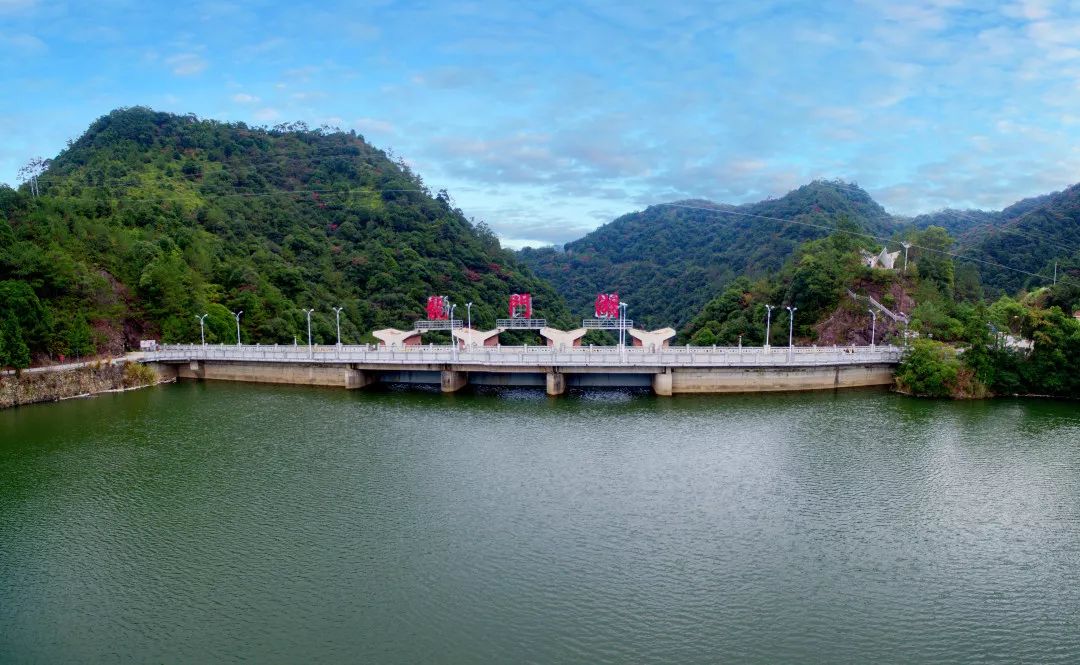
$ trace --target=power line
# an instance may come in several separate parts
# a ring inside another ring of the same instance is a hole
[[[1069,246],[1056,242],[1045,237],[1039,237],[1012,227],[994,225],[990,222],[976,218],[959,211],[946,208],[926,215],[941,214],[949,215],[959,219],[976,222],[990,232],[1007,233],[1013,233],[1034,240],[1050,244],[1071,253],[1078,252],[1078,248]],[[1008,223],[1015,223],[1038,211],[1040,208],[1034,208],[1022,214],[1004,221]],[[868,193],[860,188],[834,182],[830,185],[853,192]]]
[[[815,228],[831,232],[836,232],[863,237],[887,243],[890,239],[863,233],[800,221],[750,213],[681,204],[671,203],[655,204],[661,206],[707,211],[720,214],[728,214],[769,220]],[[974,257],[967,257],[948,251],[913,245],[909,246],[924,251],[946,255],[956,259],[972,261],[998,268],[1012,271],[1047,280],[1045,276]]]

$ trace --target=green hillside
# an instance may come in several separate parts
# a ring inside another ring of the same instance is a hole
[[[990,295],[1013,294],[1022,289],[1032,290],[1046,285],[1053,274],[1055,260],[1059,265],[1059,276],[1067,273],[1080,278],[1080,185],[1075,185],[1063,191],[1019,202],[1003,210],[994,224],[974,229],[960,240],[962,254],[1016,269],[1016,271],[1004,270],[985,265],[980,267],[982,282]],[[1034,273],[1038,276],[1023,273]]]
[[[362,342],[373,328],[402,327],[421,317],[427,295],[444,293],[460,304],[473,300],[473,322],[490,326],[502,314],[510,292],[532,292],[539,314],[557,322],[569,322],[569,311],[556,291],[530,273],[484,224],[471,224],[443,191],[432,195],[418,176],[354,133],[292,125],[264,129],[131,108],[104,115],[56,157],[38,179],[38,197],[25,184],[18,190],[0,186],[0,303],[5,325],[36,355],[85,355],[97,351],[119,352],[147,336],[173,342],[198,340],[197,314],[206,313],[208,342],[236,342],[232,311],[242,310],[243,342],[284,343],[307,338],[303,308],[315,308],[313,324],[316,341],[334,342],[334,306],[342,306],[343,341]]]
[[[645,210],[624,215],[560,249],[524,249],[518,254],[538,275],[552,282],[567,298],[576,316],[589,315],[597,292],[618,292],[630,305],[630,316],[636,323],[647,327],[672,326],[679,328],[697,314],[702,306],[739,275],[754,279],[779,269],[802,241],[826,236],[840,217],[847,217],[868,233],[888,236],[898,225],[867,193],[850,184],[817,180],[782,197],[737,207],[723,206],[706,201],[684,201],[671,205],[651,206]]]

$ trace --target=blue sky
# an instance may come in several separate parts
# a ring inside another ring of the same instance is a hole
[[[781,194],[814,178],[842,178],[862,185],[892,213],[911,214],[948,206],[993,208],[1080,182],[1080,3],[1025,0],[998,4],[960,0],[864,0],[853,2],[434,2],[295,3],[0,0],[0,182],[15,183],[18,167],[34,156],[53,156],[97,117],[116,107],[137,105],[225,120],[271,125],[296,120],[355,129],[374,144],[406,159],[432,189],[447,188],[465,214],[487,221],[509,244],[566,242],[621,214],[649,204],[694,196],[736,204]]]

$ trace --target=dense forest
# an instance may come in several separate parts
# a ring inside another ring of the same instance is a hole
[[[674,204],[652,206],[643,211],[625,215],[562,248],[524,249],[518,254],[539,276],[552,282],[566,297],[574,311],[588,313],[597,292],[618,292],[630,305],[630,317],[643,327],[682,326],[711,298],[739,275],[754,279],[778,269],[803,241],[828,235],[838,217],[847,217],[871,233],[883,233],[893,225],[890,216],[865,193],[840,183],[815,182],[798,189],[781,198],[738,207],[722,206],[706,201],[681,201]]]
[[[1080,393],[1080,321],[1069,314],[1080,309],[1080,279],[1069,272],[1055,284],[1020,293],[1020,297],[1001,296],[993,301],[986,299],[976,274],[946,253],[955,243],[943,227],[931,226],[904,234],[914,248],[908,265],[887,269],[869,267],[861,257],[879,250],[850,219],[841,218],[830,237],[803,242],[777,273],[754,280],[739,276],[714,298],[680,331],[680,342],[695,345],[765,345],[766,322],[771,318],[770,345],[786,345],[791,333],[796,344],[851,344],[890,343],[910,347],[896,376],[899,388],[912,394],[939,397],[981,397],[993,395],[1033,394],[1077,397]],[[869,297],[902,319],[894,320],[870,303]],[[794,320],[787,308],[794,308]]]
[[[680,328],[697,316],[703,306],[739,276],[754,281],[781,268],[805,240],[826,238],[841,218],[852,221],[864,239],[889,244],[891,252],[929,227],[941,227],[951,238],[946,248],[939,242],[927,249],[955,254],[958,293],[994,297],[1037,288],[1052,281],[1056,261],[1059,274],[1080,273],[1080,185],[1059,193],[1026,199],[998,212],[946,210],[911,218],[890,215],[857,185],[840,181],[817,181],[799,188],[780,198],[734,207],[701,200],[653,206],[621,217],[562,248],[521,249],[519,255],[540,276],[554,284],[567,298],[575,312],[587,308],[597,293],[616,291],[630,303],[633,319],[648,327],[671,325]]]
[[[0,186],[0,348],[7,365],[24,366],[29,356],[60,358],[131,349],[141,337],[170,342],[199,340],[198,314],[206,313],[207,342],[236,342],[234,312],[241,312],[241,333],[244,343],[289,343],[306,337],[305,308],[312,308],[315,341],[333,343],[336,334],[333,307],[342,306],[342,336],[346,344],[370,340],[370,331],[384,326],[404,327],[423,316],[426,297],[445,293],[458,303],[475,302],[471,316],[478,325],[493,325],[512,292],[532,292],[538,314],[560,324],[571,322],[565,302],[549,284],[533,276],[510,251],[504,250],[486,224],[467,221],[445,191],[430,193],[419,176],[354,133],[292,125],[264,129],[131,108],[104,115],[53,160],[39,163],[36,175],[18,190]]]
[[[933,226],[917,231],[910,230],[903,235],[912,245],[907,266],[899,255],[894,269],[870,267],[864,257],[878,254],[883,248],[865,235],[854,220],[841,216],[829,237],[803,242],[778,271],[755,280],[739,277],[712,299],[680,332],[683,343],[706,345],[764,344],[765,323],[769,318],[778,325],[772,329],[769,344],[787,344],[789,333],[801,344],[844,345],[877,342],[902,343],[903,326],[870,304],[870,297],[891,313],[908,317],[910,331],[952,340],[960,324],[948,315],[972,306],[982,298],[977,286],[968,293],[959,288],[953,259],[945,253],[954,241],[943,228]],[[789,326],[788,306],[795,309],[794,323]],[[768,318],[766,306],[775,309]]]

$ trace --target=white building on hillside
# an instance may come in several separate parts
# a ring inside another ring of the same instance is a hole
[[[865,250],[861,252],[864,261],[868,267],[892,270],[895,266],[896,261],[901,252],[888,252],[887,247],[883,247],[880,253],[875,255]]]

